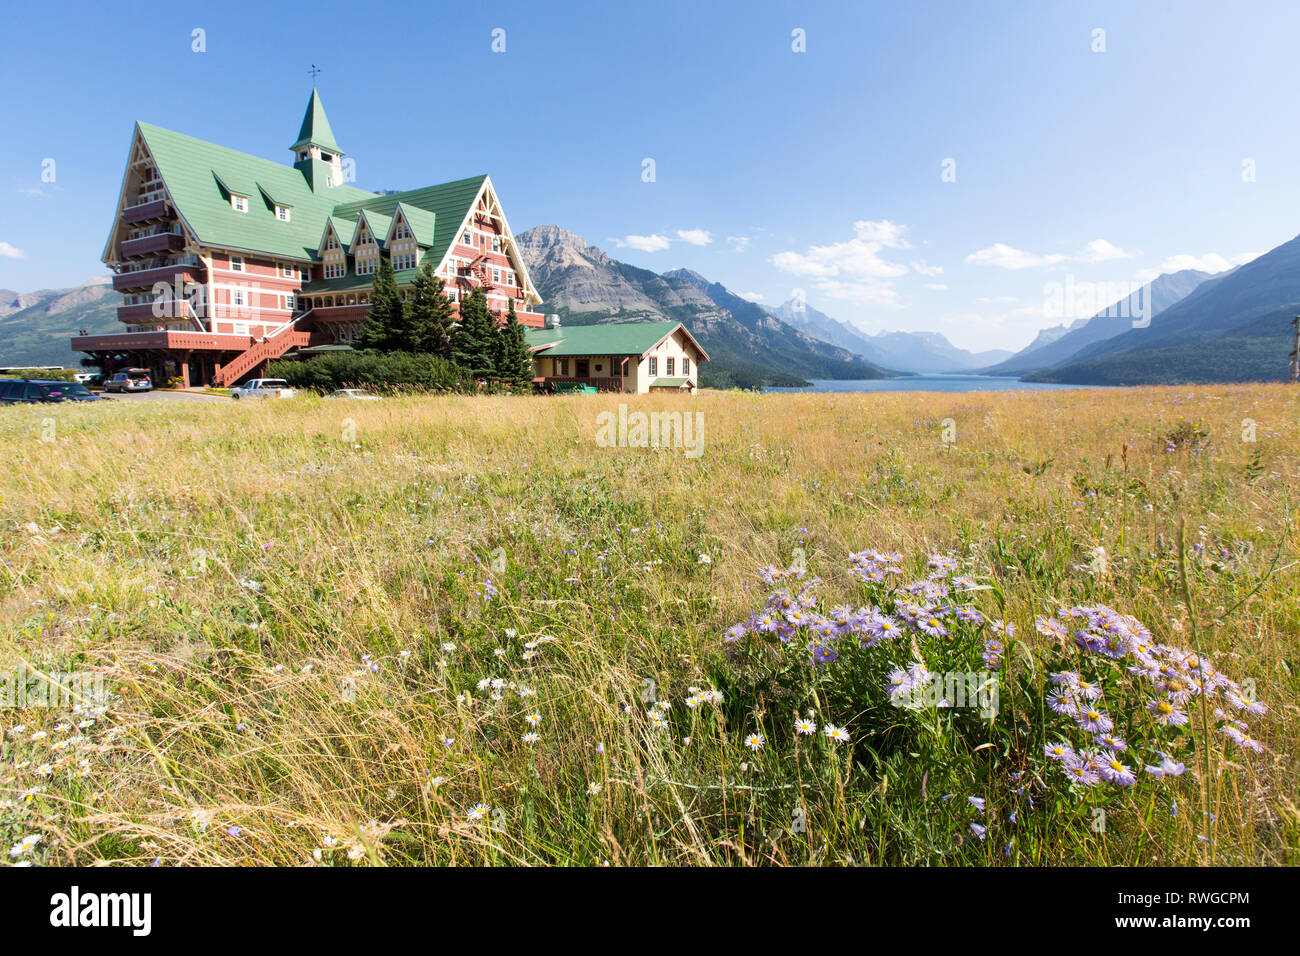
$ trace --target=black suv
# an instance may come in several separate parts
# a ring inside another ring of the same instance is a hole
[[[0,379],[0,403],[6,404],[33,403],[54,403],[66,401],[97,401],[101,398],[90,391],[82,384],[59,381],[23,379]]]

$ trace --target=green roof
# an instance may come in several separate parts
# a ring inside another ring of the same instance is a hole
[[[555,329],[525,329],[525,340],[530,348],[544,347],[544,354],[549,356],[622,355],[642,355],[679,327],[682,323],[671,321],[633,322],[567,327]]]
[[[411,206],[432,214],[437,223],[443,224],[444,228],[434,230],[429,252],[435,269],[456,237],[456,231],[465,220],[487,176],[480,175],[429,187],[377,196],[372,196],[338,205],[333,212],[337,216],[356,218],[361,212],[382,214],[390,220],[398,205]],[[370,222],[377,225],[376,219],[370,215]]]
[[[339,216],[330,216],[328,221],[333,226],[336,237],[345,249],[350,246],[357,226],[357,220],[344,218]]]
[[[313,145],[335,153],[342,154],[342,150],[336,143],[322,104],[316,90],[313,90],[302,123],[297,141],[289,148],[296,151],[300,146]]]
[[[317,279],[301,287],[300,294],[330,294],[354,291],[367,291],[373,288],[375,275],[357,275],[350,271],[347,276],[334,279]],[[400,286],[408,286],[413,284],[420,269],[394,271],[395,282]]]
[[[685,378],[674,378],[658,377],[649,384],[648,388],[680,388],[690,382]]]
[[[415,242],[420,246],[431,246],[435,237],[436,213],[400,201],[397,205],[411,230]]]
[[[383,248],[385,239],[391,226],[392,217],[369,209],[363,209],[361,214],[369,225],[371,233],[378,247]],[[349,252],[355,251],[349,248]]]
[[[182,219],[201,244],[300,260],[317,260],[327,222],[332,224],[342,246],[350,250],[360,216],[364,213],[379,243],[383,244],[399,205],[418,246],[427,250],[420,258],[437,266],[455,240],[488,176],[480,175],[429,187],[380,195],[343,184],[326,188],[318,176],[316,190],[305,164],[288,165],[257,157],[145,123],[136,126]],[[313,93],[302,131],[316,145],[337,149],[317,95]],[[369,287],[369,276],[355,283],[348,277],[311,284],[317,291]],[[230,202],[231,192],[251,198],[244,213],[235,210]],[[292,208],[288,222],[275,217],[276,204]]]
[[[294,167],[253,156],[142,122],[136,125],[182,218],[202,243],[299,259],[314,258],[327,220],[336,205],[367,199],[374,194],[343,184],[314,193],[302,172]],[[246,213],[233,210],[226,191],[231,189],[251,197],[258,186],[279,202],[294,207],[290,221],[277,220],[272,205],[250,200]]]

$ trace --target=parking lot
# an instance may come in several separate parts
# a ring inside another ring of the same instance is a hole
[[[221,401],[230,402],[229,397],[190,391],[153,390],[146,392],[126,392],[100,393],[106,398],[114,400],[137,401]]]

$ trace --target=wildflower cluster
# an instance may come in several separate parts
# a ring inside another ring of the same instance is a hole
[[[1239,715],[1261,716],[1268,709],[1246,688],[1217,670],[1212,663],[1187,649],[1154,641],[1148,629],[1133,617],[1101,605],[1066,607],[1055,616],[1035,619],[1038,632],[1066,643],[1071,638],[1084,657],[1103,658],[1123,664],[1146,694],[1142,709],[1147,713],[1156,745],[1154,762],[1141,762],[1128,742],[1115,734],[1115,722],[1103,706],[1104,692],[1100,680],[1090,680],[1077,669],[1052,673],[1047,708],[1071,721],[1088,740],[1081,748],[1062,741],[1047,745],[1046,756],[1059,764],[1068,780],[1086,787],[1104,783],[1125,787],[1137,782],[1136,766],[1153,777],[1177,777],[1187,769],[1158,747],[1172,747],[1172,739],[1190,723],[1190,706],[1216,702],[1213,711],[1221,733],[1241,748],[1262,753],[1263,745],[1249,736],[1249,727]]]
[[[780,570],[769,567],[759,573],[764,582],[782,586],[769,595],[764,610],[727,629],[723,640],[734,643],[750,635],[804,648],[813,667],[831,664],[850,648],[867,650],[892,644],[912,652],[918,639],[930,647],[945,646],[954,650],[952,663],[962,663],[977,652],[985,670],[999,670],[1007,639],[1014,637],[1014,626],[990,619],[962,598],[979,586],[971,578],[952,575],[958,565],[951,556],[936,554],[928,558],[926,576],[903,585],[902,554],[867,550],[849,555],[848,575],[868,586],[871,603],[856,607],[844,604],[819,612],[814,591],[821,579],[814,577],[805,581],[803,568]],[[902,699],[930,686],[936,675],[921,660],[893,668],[885,685],[891,698]]]

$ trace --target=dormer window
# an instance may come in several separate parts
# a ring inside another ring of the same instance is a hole
[[[275,211],[276,217],[278,220],[287,222],[290,221],[290,211],[289,207],[281,205],[275,205]]]
[[[238,212],[247,213],[248,203],[247,197],[239,195],[231,194],[231,204],[233,209]]]
[[[322,151],[320,155],[321,161],[328,163],[332,163],[334,158],[332,154]]]

